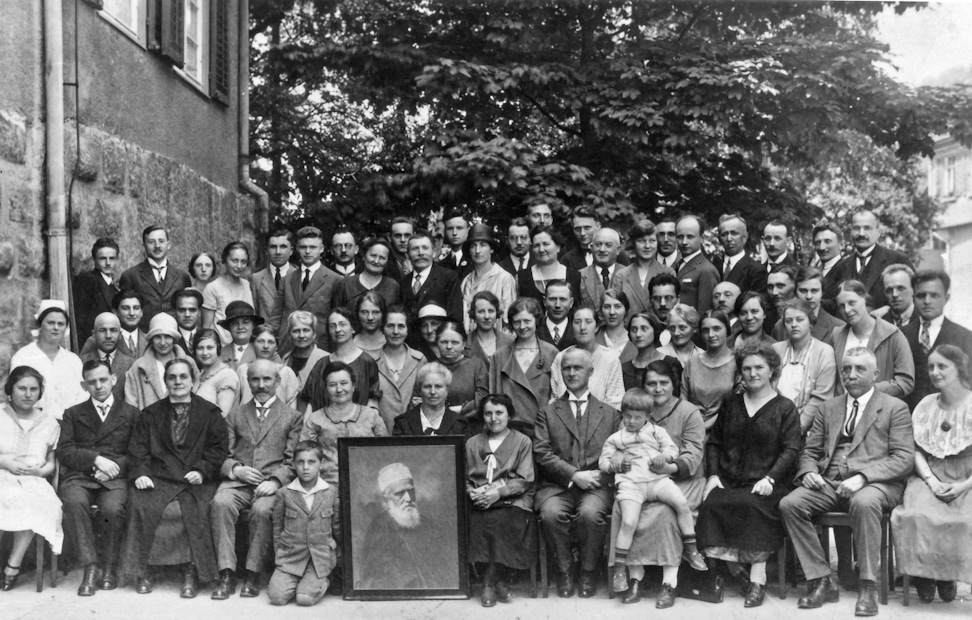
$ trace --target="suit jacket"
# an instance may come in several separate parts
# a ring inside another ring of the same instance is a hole
[[[835,299],[837,294],[837,289],[842,280],[839,268],[843,259],[842,257],[830,270],[822,279],[822,299],[821,306],[832,314],[837,312]]]
[[[577,343],[573,331],[570,316],[565,320],[565,328],[558,343],[555,343],[552,335],[546,323],[546,319],[542,319],[537,327],[536,334],[537,338],[554,346],[559,352]]]
[[[601,477],[602,487],[590,492],[603,496],[606,504],[610,502],[612,476],[599,471],[598,460],[605,442],[619,427],[620,415],[618,411],[593,397],[589,397],[583,419],[579,422],[575,418],[571,404],[566,396],[549,403],[538,412],[535,429],[534,452],[536,466],[542,478],[535,497],[535,506],[540,507],[545,500],[566,490],[574,473],[580,470],[598,472]]]
[[[702,317],[712,306],[712,298],[713,290],[720,280],[719,273],[709,260],[700,252],[678,271],[677,276],[681,286],[680,302],[697,309]]]
[[[517,276],[517,288],[519,296],[524,297],[532,297],[540,302],[542,307],[544,301],[545,291],[538,288],[533,278],[532,269],[524,269]],[[580,273],[567,265],[565,279],[569,287],[576,306],[581,301],[581,280]]]
[[[115,283],[108,284],[97,269],[81,272],[74,277],[72,286],[75,322],[79,343],[84,343],[92,334],[94,321],[98,314],[105,312],[112,312],[112,301],[118,290]]]
[[[488,369],[488,387],[490,393],[505,393],[512,399],[516,413],[511,426],[533,438],[534,432],[534,424],[538,411],[545,406],[550,398],[550,386],[553,361],[558,352],[557,348],[541,339],[537,362],[530,365],[524,373],[515,357],[514,344],[498,349],[491,359]]]
[[[768,277],[769,273],[778,271],[783,265],[789,265],[798,268],[799,266],[793,255],[793,253],[788,251],[784,257],[783,260],[778,263],[772,263],[772,267],[768,267],[769,263],[761,263],[761,267]]]
[[[143,309],[143,316],[139,326],[141,330],[147,332],[152,317],[161,312],[170,312],[172,296],[178,291],[191,286],[192,282],[189,274],[176,267],[171,259],[167,261],[166,276],[161,283],[156,282],[155,269],[145,260],[123,272],[119,280],[119,290],[134,289],[142,295],[145,301]]]
[[[832,269],[831,274],[837,272],[836,276],[838,283],[851,279],[856,279],[862,282],[871,298],[873,308],[879,308],[888,304],[884,289],[881,274],[885,267],[896,263],[906,265],[913,268],[911,262],[906,255],[876,244],[863,271],[857,272],[857,254],[853,252],[846,256]]]
[[[335,267],[336,264],[332,257],[325,263],[330,269],[336,273],[342,278],[359,275],[364,271],[364,262],[361,257],[355,256],[354,261],[354,272],[346,275],[342,272],[338,271]]]
[[[276,287],[273,275],[271,271],[271,267],[268,267],[252,274],[250,279],[255,313],[268,321],[271,319],[275,305],[281,294],[280,290]],[[286,276],[281,279],[281,286],[285,282]]]
[[[111,364],[112,373],[116,376],[116,384],[112,391],[114,398],[118,401],[124,401],[124,390],[127,372],[134,363],[135,359],[121,351],[119,346],[112,355]],[[81,357],[82,362],[86,362],[94,359],[102,359],[101,351],[95,350],[86,353],[82,352]]]
[[[818,312],[817,320],[811,330],[811,336],[816,339],[828,344],[832,344],[833,336],[833,331],[847,324],[844,321],[835,317],[821,307]],[[771,334],[776,340],[781,342],[788,340],[788,335],[783,324],[783,320],[779,319],[775,324]]]
[[[877,319],[866,347],[873,352],[877,359],[878,379],[875,388],[892,396],[903,399],[912,392],[915,382],[915,370],[914,361],[906,338],[896,326]],[[834,330],[832,338],[832,344],[835,352],[837,368],[839,374],[850,328],[848,324]],[[843,386],[839,381],[836,386],[836,394],[843,394]]]
[[[133,427],[139,411],[116,396],[104,422],[100,418],[94,404],[90,399],[67,409],[61,422],[61,431],[56,453],[61,466],[59,487],[78,486],[89,488],[123,489],[128,485],[128,447]],[[94,479],[93,472],[95,460],[98,455],[118,463],[121,472],[113,479],[104,482]]]
[[[514,266],[511,256],[507,255],[496,263],[497,264],[516,278],[518,273]],[[532,256],[528,254],[527,257],[527,264],[525,269],[529,269],[533,264]]]
[[[252,344],[248,345],[239,361],[235,358],[235,345],[231,344],[222,346],[222,351],[220,358],[226,365],[235,370],[241,365],[251,363],[257,359],[255,350]]]
[[[405,413],[395,418],[391,436],[420,436],[424,435],[422,426],[420,409],[421,405],[413,405],[407,409]],[[456,413],[447,408],[444,413],[438,430],[433,434],[438,435],[461,435],[467,438],[470,434],[468,422]]]
[[[613,288],[621,288],[628,298],[630,307],[627,314],[626,319],[637,313],[652,313],[652,307],[650,301],[650,293],[639,277],[637,263],[616,270],[611,284]],[[654,259],[648,268],[647,281],[650,282],[651,278],[660,273],[668,273],[674,276],[674,271]]]
[[[751,291],[766,294],[768,273],[765,266],[745,253],[728,274],[723,273],[724,262],[716,265],[722,281],[734,283],[740,288],[742,294]]]
[[[259,470],[267,479],[274,478],[283,488],[295,478],[295,471],[293,462],[294,452],[303,424],[303,415],[277,398],[268,410],[266,420],[262,423],[258,420],[255,401],[251,400],[235,407],[226,416],[229,455],[222,465],[221,472],[224,479],[219,488],[233,488],[250,485],[244,481],[231,479],[232,469],[237,465],[249,466]]]
[[[329,350],[327,330],[327,319],[331,309],[334,290],[341,277],[322,263],[310,280],[305,291],[302,286],[302,270],[300,266],[290,271],[281,283],[282,293],[277,299],[269,323],[277,332],[281,351],[290,349],[289,333],[287,322],[289,315],[297,309],[311,312],[318,317],[317,338],[317,346],[325,350]]]
[[[919,342],[921,326],[920,320],[910,323],[901,329],[909,345],[915,368],[915,385],[913,391],[905,400],[911,410],[926,396],[936,391],[931,384],[928,374],[927,360],[928,356],[923,352]],[[972,358],[972,331],[965,328],[945,318],[936,340],[931,345],[930,351],[940,344],[951,344],[957,346]]]
[[[305,573],[308,563],[312,563],[317,579],[325,579],[336,565],[340,538],[340,512],[337,488],[331,484],[325,491],[314,493],[312,506],[308,511],[302,493],[285,487],[277,490],[272,521],[273,525],[274,559],[277,571],[299,577]]]
[[[414,273],[404,277],[400,280],[399,294],[401,303],[412,312],[416,314],[421,307],[429,303],[433,303],[444,308],[450,317],[461,322],[463,318],[462,313],[462,297],[459,291],[459,281],[457,273],[438,264],[433,264],[423,284],[417,293],[413,292],[412,285],[414,278]]]
[[[123,335],[120,335],[116,351],[124,354],[129,357],[136,359],[142,356],[149,345],[146,332],[139,329],[136,339],[136,351],[132,351]],[[93,335],[84,342],[79,355],[84,360],[85,356],[98,352],[97,344]]]
[[[581,281],[580,289],[581,295],[579,302],[579,306],[584,306],[592,308],[599,309],[601,297],[606,289],[603,283],[601,272],[602,267],[593,264],[590,266],[586,266],[580,271]],[[616,264],[614,272],[609,279],[609,285],[613,283],[614,279],[618,272],[622,267]]]
[[[124,392],[124,401],[142,410],[167,396],[167,390],[157,370],[156,359],[153,353],[149,351],[133,363],[126,374]],[[198,372],[194,361],[180,350],[174,346],[173,351],[178,358],[187,360],[194,370]]]
[[[902,492],[907,476],[913,471],[915,450],[911,417],[904,401],[875,390],[864,411],[860,414],[849,449],[839,467],[842,479],[847,479],[857,474],[865,475],[868,483],[883,488],[894,497]],[[797,468],[796,481],[809,472],[824,474],[831,463],[845,420],[848,395],[844,394],[827,400],[820,406],[807,437]]]
[[[578,245],[560,255],[559,262],[576,270],[581,271],[589,266],[586,261],[587,251],[581,249]],[[622,266],[628,266],[631,261],[623,250],[618,253],[617,263]]]
[[[473,270],[474,266],[469,256],[468,252],[463,252],[462,256],[458,264],[450,248],[445,257],[440,260],[437,264],[456,273],[459,281]]]

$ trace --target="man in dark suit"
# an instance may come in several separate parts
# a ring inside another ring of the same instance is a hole
[[[676,271],[681,257],[678,249],[676,237],[676,223],[674,219],[670,218],[663,218],[656,226],[656,237],[658,248],[656,257],[660,264],[669,268],[674,272]]]
[[[611,476],[598,470],[598,460],[603,444],[619,427],[620,415],[618,411],[592,397],[588,385],[593,368],[591,354],[582,349],[572,348],[563,354],[561,368],[567,391],[563,397],[550,403],[537,413],[534,446],[535,459],[541,478],[535,498],[535,505],[540,517],[540,530],[552,552],[557,572],[558,595],[565,598],[573,595],[575,589],[572,541],[580,545],[579,595],[584,598],[592,597],[596,591],[595,573],[601,562],[607,528],[606,519],[612,505]]]
[[[123,272],[119,281],[119,288],[136,290],[141,296],[143,301],[143,314],[139,326],[141,330],[146,331],[152,317],[161,312],[169,312],[171,307],[171,298],[176,291],[190,287],[192,283],[189,274],[176,267],[166,259],[171,246],[168,233],[161,225],[151,225],[143,230],[142,241],[146,256],[145,260]]]
[[[82,385],[91,398],[66,410],[61,425],[61,432],[56,452],[61,468],[58,494],[62,501],[66,536],[80,564],[84,566],[84,575],[78,591],[78,596],[93,596],[98,589],[111,590],[117,587],[116,569],[121,540],[125,527],[128,477],[127,454],[131,432],[139,411],[113,394],[115,379],[112,369],[101,359],[86,361],[82,368]],[[97,544],[93,528],[93,518],[104,522],[104,545]],[[90,507],[97,504],[98,516],[91,515]]]
[[[861,281],[871,298],[871,308],[879,308],[888,304],[881,275],[886,266],[897,263],[905,265],[913,269],[913,265],[906,255],[877,244],[880,234],[880,224],[874,213],[868,210],[863,210],[853,215],[851,231],[856,252],[844,258],[835,268],[839,281],[853,279]]]
[[[762,266],[767,274],[774,272],[784,265],[798,266],[796,261],[789,251],[790,243],[789,226],[780,220],[773,220],[764,225],[762,241],[767,255],[767,262]]]
[[[572,229],[575,236],[576,245],[571,249],[564,252],[560,258],[561,263],[580,272],[594,264],[594,257],[592,245],[594,240],[594,235],[601,229],[602,223],[600,216],[594,208],[585,205],[575,208],[572,214]],[[624,267],[631,263],[628,258],[620,248],[616,262]]]
[[[121,290],[114,298],[112,304],[113,311],[119,322],[120,329],[117,346],[118,350],[126,355],[136,359],[142,355],[150,343],[145,332],[139,328],[143,314],[143,300],[140,294],[133,290]],[[99,348],[93,335],[85,341],[81,351],[80,356],[94,352]]]
[[[580,272],[581,278],[581,306],[599,309],[601,297],[610,286],[618,269],[618,256],[621,249],[621,239],[617,231],[611,228],[604,227],[596,230],[591,246],[591,253],[594,262],[589,266],[583,267]]]
[[[532,264],[530,249],[530,229],[526,218],[516,218],[509,224],[507,240],[508,255],[498,262],[499,266],[504,269],[516,278],[520,271],[530,268]]]
[[[884,268],[881,277],[885,294],[888,302],[886,306],[875,309],[871,315],[892,324],[901,329],[910,323],[918,321],[918,313],[915,312],[914,295],[912,284],[915,274],[912,268],[903,264],[892,264]]]
[[[112,391],[113,397],[120,402],[124,402],[124,387],[126,374],[134,362],[134,358],[121,349],[120,344],[121,327],[117,316],[109,312],[101,313],[95,320],[93,339],[95,347],[87,352],[82,351],[80,356],[82,361],[101,360],[108,364],[111,372],[116,377]]]
[[[413,271],[411,275],[401,278],[399,291],[401,303],[414,314],[423,306],[430,303],[438,305],[445,309],[450,318],[461,320],[462,312],[462,300],[458,290],[458,276],[455,272],[433,262],[433,247],[430,235],[425,232],[416,232],[408,242],[408,252]]]
[[[748,230],[746,221],[739,214],[727,214],[720,217],[718,228],[719,239],[725,251],[724,260],[718,266],[722,282],[730,282],[739,287],[741,293],[752,291],[766,293],[767,271],[761,264],[746,253],[746,247],[748,239]]]
[[[247,382],[254,399],[234,407],[226,417],[229,454],[221,469],[223,480],[210,506],[210,517],[220,577],[211,598],[223,601],[235,592],[237,581],[236,526],[242,510],[248,510],[247,518],[249,541],[240,597],[254,597],[258,595],[261,574],[267,570],[271,558],[272,540],[272,515],[276,490],[287,486],[295,477],[293,457],[303,423],[303,415],[275,397],[280,381],[277,365],[268,360],[256,360],[247,367]]]
[[[331,309],[334,290],[341,277],[321,263],[321,259],[324,249],[323,235],[319,228],[308,226],[297,231],[297,251],[300,261],[299,267],[289,273],[282,283],[282,293],[277,299],[269,324],[277,331],[282,350],[287,351],[290,345],[287,320],[291,312],[298,310],[311,311],[318,319],[318,328],[317,341],[320,348],[329,350],[327,330],[327,319]]]
[[[474,268],[471,259],[462,249],[468,238],[469,230],[469,223],[464,213],[458,210],[453,210],[446,213],[443,218],[443,234],[445,247],[441,258],[438,262],[439,265],[456,273],[459,282]]]
[[[808,303],[815,315],[816,319],[811,329],[811,336],[816,339],[831,345],[831,338],[834,330],[844,325],[844,321],[835,317],[822,307],[823,289],[823,277],[819,269],[815,267],[805,267],[798,270],[796,278],[795,297]],[[781,318],[776,322],[771,335],[779,341],[789,340]]]
[[[914,360],[916,380],[914,389],[905,400],[912,411],[921,399],[935,391],[930,382],[927,365],[929,353],[939,344],[950,344],[958,347],[972,358],[972,332],[944,317],[944,307],[949,298],[950,278],[944,271],[919,271],[913,279],[917,314],[921,320],[913,321],[900,329],[909,343]]]
[[[295,237],[292,231],[282,228],[273,231],[268,235],[268,250],[269,266],[253,274],[250,279],[255,311],[266,320],[270,319],[276,303],[281,294],[283,282],[294,266],[289,262],[295,246]]]
[[[74,277],[72,286],[77,344],[82,345],[92,334],[95,317],[103,312],[110,312],[112,308],[112,301],[117,291],[117,284],[113,281],[114,271],[119,254],[118,244],[112,238],[99,238],[95,242],[90,253],[94,262],[94,269],[80,273]]]
[[[818,224],[813,228],[812,235],[813,243],[816,255],[816,263],[810,263],[820,269],[822,276],[822,307],[830,313],[836,312],[836,306],[835,302],[840,273],[836,268],[842,258],[841,251],[843,244],[843,233],[835,224],[827,220]]]
[[[358,246],[355,236],[349,229],[342,227],[332,235],[331,244],[331,257],[330,266],[341,278],[361,274],[364,268],[362,259],[358,255]]]
[[[565,280],[557,279],[547,283],[544,300],[545,316],[538,326],[536,334],[538,338],[555,346],[561,351],[576,343],[570,318],[574,303],[570,286]]]
[[[799,599],[799,608],[815,608],[838,599],[837,586],[831,582],[831,568],[811,519],[825,511],[850,512],[861,583],[854,615],[871,616],[878,612],[876,580],[880,572],[881,517],[901,501],[906,479],[914,467],[914,440],[910,416],[905,402],[873,389],[878,374],[875,355],[862,346],[845,352],[839,371],[846,394],[824,401],[815,417],[800,458],[795,479],[802,485],[780,501],[780,513],[808,581],[807,594]]]
[[[173,308],[178,326],[180,337],[175,343],[189,355],[193,357],[194,353],[191,349],[196,334],[200,326],[203,299],[202,295],[197,289],[187,288],[176,292],[172,299]]]
[[[677,277],[681,285],[680,302],[695,308],[703,315],[712,307],[712,293],[720,278],[718,271],[702,253],[702,232],[705,228],[705,224],[697,215],[685,215],[676,221],[676,237],[681,259],[676,270]]]

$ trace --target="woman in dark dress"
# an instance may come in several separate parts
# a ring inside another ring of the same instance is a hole
[[[655,335],[649,315],[645,313],[636,313],[629,318],[627,326],[629,340],[636,350],[635,357],[622,363],[622,376],[625,390],[644,387],[647,368],[651,362],[661,360],[670,363],[679,378],[682,374],[682,367],[676,358],[660,353],[655,346]],[[675,397],[679,396],[680,392],[676,384]]]
[[[324,371],[330,362],[343,362],[351,368],[355,377],[355,393],[352,401],[357,404],[376,408],[381,395],[378,367],[373,357],[365,352],[355,344],[354,337],[357,330],[357,320],[351,312],[340,306],[331,310],[327,322],[327,327],[330,341],[334,347],[334,351],[320,359],[315,365],[299,397],[303,401],[308,403],[309,409],[306,413],[327,407],[328,401],[328,394],[325,382]]]
[[[465,445],[466,475],[466,491],[470,501],[468,562],[486,563],[482,601],[484,607],[494,606],[498,600],[507,604],[513,598],[508,587],[499,576],[503,568],[528,569],[536,560],[536,544],[535,521],[532,514],[535,476],[531,439],[509,427],[509,422],[516,414],[512,400],[506,394],[489,394],[480,402],[478,413],[483,431],[469,438]]]
[[[451,372],[439,362],[431,362],[420,368],[417,375],[416,386],[421,401],[407,409],[405,413],[394,418],[392,436],[445,435],[469,435],[468,421],[446,406],[453,377]]]
[[[467,339],[465,331],[460,323],[448,319],[438,327],[436,343],[439,354],[439,362],[452,373],[452,379],[446,404],[448,408],[475,425],[477,432],[479,428],[477,412],[479,402],[487,393],[487,368],[484,362],[478,358],[468,356],[466,347]]]
[[[533,263],[530,268],[521,270],[517,277],[517,286],[520,297],[532,297],[542,304],[545,294],[546,284],[553,280],[565,280],[570,287],[575,304],[580,301],[580,272],[559,262],[560,251],[564,244],[563,238],[553,227],[538,225],[531,232],[531,251]]]
[[[396,303],[399,296],[399,283],[385,273],[390,254],[390,245],[386,239],[377,237],[366,240],[362,250],[364,270],[359,274],[346,277],[335,286],[332,302],[332,307],[343,307],[351,310],[355,308],[359,298],[369,291],[373,291],[383,299],[386,307]]]
[[[746,347],[736,353],[737,367],[745,386],[744,393],[731,396],[724,401],[707,443],[705,464],[708,477],[697,525],[698,543],[705,556],[726,560],[733,575],[741,578],[742,563],[750,564],[745,607],[761,606],[765,595],[766,561],[782,544],[784,532],[779,513],[779,502],[787,493],[801,442],[799,415],[792,401],[778,394],[772,386],[780,371],[780,358],[771,345],[758,344]]]

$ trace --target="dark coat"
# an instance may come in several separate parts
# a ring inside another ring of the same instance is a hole
[[[559,261],[563,264],[576,270],[581,271],[588,266],[586,259],[589,250],[582,250],[579,246],[575,246],[561,255]],[[617,257],[617,263],[622,266],[626,266],[630,264],[630,259],[622,249]]]
[[[721,281],[735,283],[740,289],[742,294],[752,290],[766,295],[768,273],[766,267],[751,257],[746,253],[735,265],[728,274],[722,273],[725,262],[715,265],[720,274]]]
[[[136,346],[136,351],[132,351],[128,345],[127,339],[120,335],[116,350],[131,358],[136,359],[142,356],[148,347],[148,341],[146,332],[142,330],[137,331]],[[83,344],[79,356],[85,361],[85,356],[97,352],[98,348],[94,336],[90,336]]]
[[[162,283],[156,282],[155,271],[146,259],[122,273],[119,282],[119,290],[133,289],[141,294],[145,302],[143,309],[143,316],[139,326],[141,330],[147,332],[152,317],[161,312],[171,312],[171,299],[177,291],[190,287],[193,283],[188,273],[176,267],[171,259],[167,261],[166,275]]]
[[[139,412],[116,395],[112,406],[104,422],[100,418],[93,403],[90,399],[67,409],[61,422],[61,430],[56,455],[61,466],[59,484],[61,489],[76,485],[92,489],[100,488],[113,489],[125,488],[128,483],[128,450],[131,434]],[[116,478],[102,482],[95,479],[93,473],[95,460],[98,455],[118,463],[121,472]]]
[[[443,259],[438,262],[439,265],[456,273],[459,282],[475,268],[469,256],[469,252],[464,252],[458,264],[451,250],[449,250],[447,255]]]
[[[405,413],[395,418],[392,432],[392,436],[424,436],[421,420],[420,405],[411,405]],[[462,417],[447,408],[444,413],[438,430],[434,435],[461,435],[467,438],[470,434],[468,422]]]
[[[276,492],[273,517],[274,558],[276,569],[290,575],[301,576],[305,573],[308,563],[312,563],[318,579],[325,579],[336,565],[340,546],[340,512],[337,489],[332,485],[326,491],[314,493],[312,507],[308,510],[301,493],[285,487]]]
[[[520,272],[517,276],[517,289],[520,297],[532,297],[538,300],[542,306],[544,299],[545,291],[539,290],[534,282],[531,269],[527,269]],[[575,306],[580,303],[581,297],[581,279],[580,272],[567,265],[566,272],[566,280],[570,288]]]
[[[834,275],[838,283],[852,279],[861,280],[871,299],[871,308],[878,308],[888,305],[881,276],[882,271],[891,264],[903,264],[913,268],[911,262],[906,255],[879,245],[875,245],[866,266],[862,271],[858,273],[856,253],[853,252],[843,258],[832,270],[830,275]]]
[[[546,319],[542,319],[537,327],[536,336],[541,340],[555,346],[560,352],[577,343],[573,331],[571,318],[568,316],[565,323],[565,328],[558,343],[554,343],[554,339],[547,326]]]
[[[921,324],[918,320],[912,322],[901,329],[908,343],[914,361],[915,371],[915,384],[911,393],[904,399],[912,413],[917,404],[927,395],[935,392],[928,375],[927,355],[923,352],[919,342]],[[950,344],[958,347],[972,358],[972,331],[965,328],[945,318],[936,340],[931,345],[931,351],[939,344]]]
[[[611,283],[612,287],[621,289],[627,295],[630,306],[626,316],[626,320],[636,313],[651,313],[650,293],[640,279],[637,265],[633,264],[626,267],[618,268],[615,272]],[[668,273],[674,276],[674,271],[656,260],[653,260],[648,268],[647,281],[651,281],[652,277],[661,273]]]
[[[514,266],[512,258],[508,255],[497,262],[498,265],[516,278],[518,273]],[[533,258],[528,253],[527,258],[527,264],[525,268],[526,270],[533,266]]]
[[[150,477],[155,488],[143,490],[131,489],[129,497],[129,519],[126,539],[121,562],[123,579],[134,579],[144,574],[156,532],[165,509],[173,500],[179,502],[195,564],[200,578],[205,581],[217,578],[217,568],[209,518],[209,506],[216,492],[221,467],[228,456],[227,427],[218,407],[192,394],[189,414],[190,418],[185,449],[180,451],[173,441],[170,425],[172,408],[167,398],[145,408],[137,418],[130,442],[128,459],[129,477],[133,481],[142,476]],[[190,485],[184,476],[191,471],[198,471],[204,479],[201,485]]]
[[[775,262],[771,264],[769,262],[765,263],[761,263],[761,267],[766,274],[773,273],[777,271],[783,266],[789,265],[795,268],[799,268],[799,265],[793,255],[793,253],[788,251],[784,257],[783,260],[777,263]]]
[[[462,313],[462,297],[459,291],[459,280],[456,273],[437,264],[433,264],[424,283],[417,294],[412,290],[412,283],[414,279],[414,273],[404,277],[399,282],[399,295],[401,303],[415,315],[422,306],[431,303],[438,305],[445,309],[449,317],[461,322],[463,318]]]
[[[712,307],[712,297],[713,291],[720,279],[719,273],[703,253],[699,253],[679,269],[677,275],[681,288],[679,298],[680,302],[697,309],[700,315],[704,316],[707,311]]]
[[[113,395],[116,400],[124,401],[124,392],[126,377],[128,371],[134,363],[135,359],[121,350],[120,342],[111,359],[111,371],[116,377],[116,383],[112,391]],[[95,359],[102,359],[102,353],[96,349],[95,350],[86,352],[82,351],[80,357],[83,363]]]
[[[306,289],[302,288],[303,267],[299,265],[288,273],[281,283],[281,293],[277,298],[269,323],[277,332],[281,350],[289,350],[290,346],[288,323],[288,318],[291,313],[297,310],[309,311],[318,318],[317,337],[317,347],[330,351],[327,332],[327,319],[331,309],[334,289],[342,278],[322,263],[310,279]]]
[[[72,285],[74,308],[75,324],[79,343],[83,343],[92,335],[94,322],[97,315],[106,312],[112,312],[112,301],[118,290],[115,283],[108,284],[97,269],[81,272],[74,277]]]
[[[488,373],[489,381],[488,385],[490,393],[506,393],[513,401],[516,414],[510,426],[532,438],[534,434],[534,423],[539,411],[548,403],[550,397],[552,365],[558,351],[553,345],[541,340],[536,363],[530,365],[524,373],[515,358],[515,343],[496,351],[489,365]]]

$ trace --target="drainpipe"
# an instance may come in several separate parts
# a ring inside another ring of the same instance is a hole
[[[239,175],[241,187],[258,201],[254,223],[258,233],[267,233],[269,228],[269,198],[267,192],[254,183],[249,176],[250,155],[249,140],[249,18],[249,0],[240,0],[238,20],[238,76],[237,83],[239,94],[238,104],[239,152]],[[257,264],[263,264],[266,251],[261,239],[257,239]]]
[[[47,231],[48,239],[47,256],[50,284],[50,298],[64,301],[68,300],[69,270],[67,244],[66,208],[64,174],[64,112],[63,89],[63,41],[62,0],[44,0],[45,92],[47,211]]]

